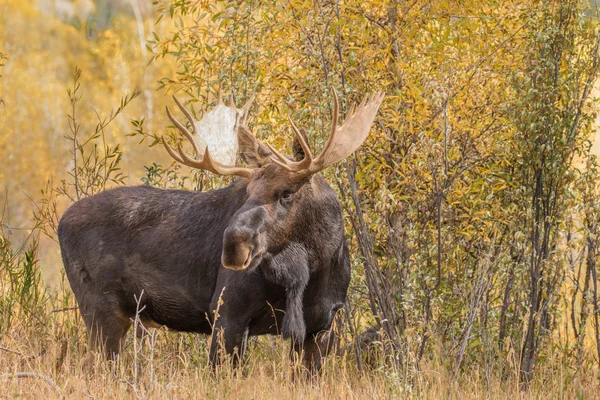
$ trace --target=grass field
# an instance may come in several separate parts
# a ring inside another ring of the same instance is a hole
[[[99,354],[87,350],[85,327],[65,288],[66,298],[47,296],[42,292],[36,293],[30,285],[29,295],[38,296],[38,305],[31,303],[27,296],[13,297],[15,304],[9,324],[0,344],[0,398],[50,399],[57,398],[91,399],[167,398],[172,399],[203,398],[262,399],[413,398],[498,399],[509,398],[542,399],[553,398],[580,399],[597,398],[597,373],[589,359],[577,366],[562,364],[559,351],[555,359],[548,360],[537,370],[529,387],[525,389],[518,384],[517,359],[501,375],[492,362],[488,370],[473,369],[467,364],[457,377],[448,368],[449,360],[435,358],[422,361],[417,370],[410,361],[396,369],[385,362],[385,356],[379,351],[361,356],[362,373],[358,370],[355,352],[345,338],[339,344],[337,354],[328,358],[320,376],[309,376],[302,367],[290,361],[288,343],[277,337],[251,338],[243,365],[235,371],[226,365],[215,372],[208,364],[208,336],[170,332],[165,329],[147,331],[142,339],[136,338],[132,329],[128,334],[125,350],[116,362],[106,361]],[[2,320],[5,328],[10,315],[4,313]],[[29,283],[38,284],[33,278]]]

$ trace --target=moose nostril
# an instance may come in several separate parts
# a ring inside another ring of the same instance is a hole
[[[244,268],[248,267],[252,260],[252,250],[249,250],[246,259],[243,264]]]

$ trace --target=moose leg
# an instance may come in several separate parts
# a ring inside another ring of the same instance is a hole
[[[335,339],[335,334],[333,330],[321,331],[309,336],[304,342],[302,348],[303,353],[302,364],[307,368],[310,373],[318,373],[321,369],[323,360],[329,353],[333,347]],[[297,346],[295,351],[298,351]]]
[[[282,323],[281,332],[284,339],[291,338],[293,342],[303,343],[306,333],[306,327],[303,312],[303,301],[304,291],[308,283],[310,276],[307,253],[303,246],[296,244],[292,244],[282,251],[268,260],[263,270],[266,278],[270,281],[286,288],[286,299],[285,316]],[[290,266],[289,260],[294,260],[293,266]]]
[[[220,317],[215,323],[212,335],[209,358],[213,368],[221,364],[225,356],[231,356],[234,368],[238,366],[243,356],[247,343],[249,329],[247,322],[243,320],[245,323],[239,322],[242,320],[235,318]]]
[[[88,332],[90,346],[94,349],[103,351],[109,359],[117,356],[120,352],[122,339],[131,325],[131,321],[122,317],[116,312],[94,312],[90,313],[82,313],[83,318]]]

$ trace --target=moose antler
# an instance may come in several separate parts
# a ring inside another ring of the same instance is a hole
[[[368,135],[371,126],[384,97],[384,93],[380,91],[364,98],[357,108],[350,111],[349,117],[338,127],[339,102],[336,91],[332,87],[334,99],[334,108],[332,118],[332,126],[331,133],[321,153],[314,158],[305,140],[291,118],[289,120],[297,138],[305,154],[304,160],[298,161],[292,161],[275,150],[271,145],[266,144],[273,153],[272,161],[288,171],[303,175],[312,175],[346,158],[359,148]]]
[[[178,144],[178,151],[176,151],[168,145],[164,137],[162,139],[162,143],[169,154],[178,162],[194,168],[210,171],[216,174],[225,175],[235,175],[248,178],[252,175],[253,169],[226,165],[216,161],[211,158],[208,147],[204,150],[204,155],[200,159],[200,152],[196,141],[193,134],[180,122],[173,117],[167,105],[166,111],[169,118],[179,130],[191,143],[197,158],[192,158],[182,149],[181,144]],[[232,99],[230,107],[236,111],[236,125],[245,125],[248,112],[254,99],[253,95],[240,110],[234,107]],[[174,101],[188,119],[192,127],[193,133],[196,134],[198,129],[197,125],[202,126],[205,118],[198,122],[194,120],[190,112],[173,96]],[[219,95],[218,107],[223,105],[221,96]]]

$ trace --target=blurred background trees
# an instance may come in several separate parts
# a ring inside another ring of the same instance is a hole
[[[585,1],[353,1],[270,1],[158,2],[154,10],[146,2],[9,2],[0,7],[4,20],[0,27],[0,52],[6,53],[0,86],[0,153],[6,225],[26,225],[33,208],[45,223],[57,217],[67,204],[73,180],[73,112],[66,89],[72,87],[75,65],[82,69],[77,114],[82,137],[97,141],[98,126],[123,99],[140,92],[102,131],[103,143],[97,153],[107,161],[118,144],[121,180],[108,181],[108,185],[145,183],[166,187],[209,188],[223,181],[171,165],[161,148],[153,147],[167,126],[162,109],[174,92],[197,114],[215,102],[219,91],[241,104],[252,94],[258,95],[250,123],[255,134],[281,148],[290,149],[292,135],[287,116],[307,130],[311,147],[320,149],[329,129],[333,86],[341,97],[343,114],[367,92],[383,89],[387,95],[369,139],[352,158],[325,172],[326,177],[339,191],[347,218],[347,233],[352,243],[353,280],[349,296],[350,317],[344,329],[346,343],[360,343],[365,361],[374,360],[408,378],[425,363],[439,363],[455,376],[467,372],[503,377],[517,369],[522,382],[528,383],[538,363],[567,359],[571,375],[600,363],[600,334],[596,261],[598,253],[598,171],[593,143],[597,107],[594,86],[597,82],[599,41],[595,5]],[[41,257],[45,269],[61,270],[59,259]],[[58,204],[54,216],[38,211],[49,204]]]

